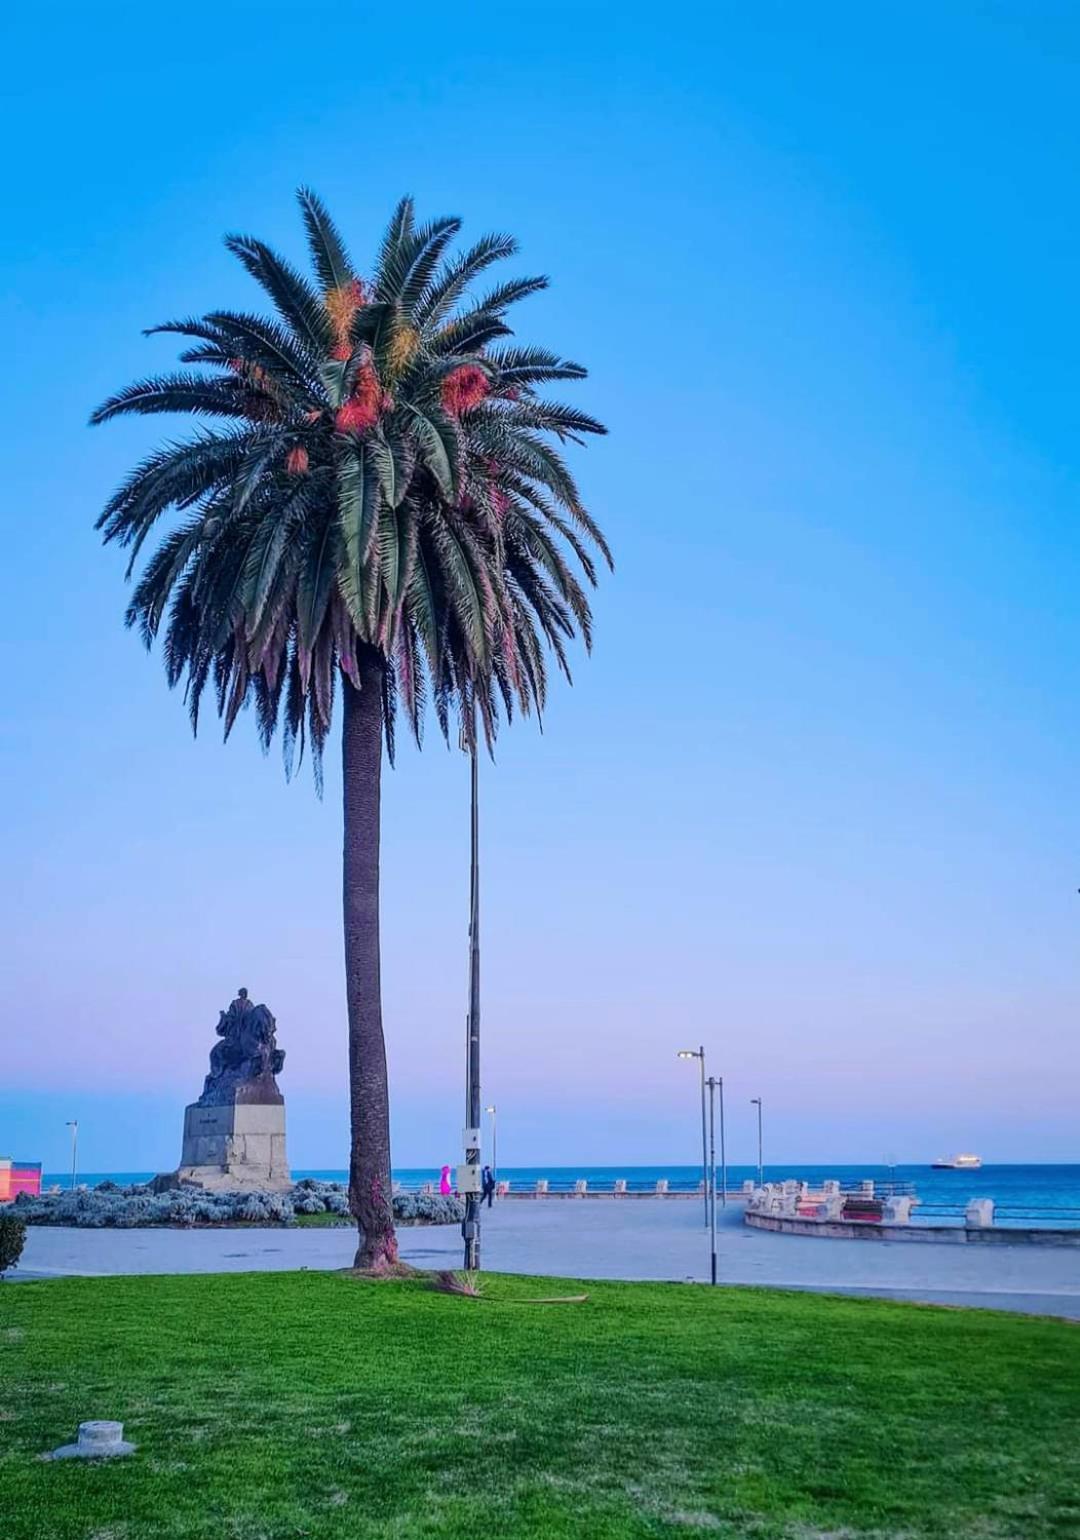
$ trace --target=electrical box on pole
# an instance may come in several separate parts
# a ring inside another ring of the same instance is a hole
[[[481,1168],[476,1164],[469,1163],[458,1166],[457,1171],[457,1184],[458,1192],[463,1196],[469,1197],[481,1195],[482,1190],[482,1179]]]

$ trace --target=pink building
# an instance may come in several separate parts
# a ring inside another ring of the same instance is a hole
[[[0,1157],[0,1203],[13,1200],[18,1194],[24,1192],[35,1195],[40,1194],[42,1165],[13,1160],[9,1157]]]

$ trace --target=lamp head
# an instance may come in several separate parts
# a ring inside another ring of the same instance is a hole
[[[681,1059],[696,1059],[702,1057],[701,1053],[696,1050],[678,1050],[677,1057]]]

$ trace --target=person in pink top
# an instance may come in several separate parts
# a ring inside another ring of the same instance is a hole
[[[441,1195],[447,1196],[452,1194],[452,1190],[450,1178],[450,1165],[444,1165],[441,1169],[439,1190]]]

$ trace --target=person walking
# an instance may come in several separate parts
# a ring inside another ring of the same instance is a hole
[[[482,1188],[481,1203],[486,1199],[489,1210],[492,1206],[495,1193],[496,1183],[490,1166],[485,1165],[482,1172]]]
[[[442,1196],[448,1196],[452,1194],[452,1189],[450,1177],[450,1165],[442,1165],[440,1176],[440,1185],[439,1189]]]

